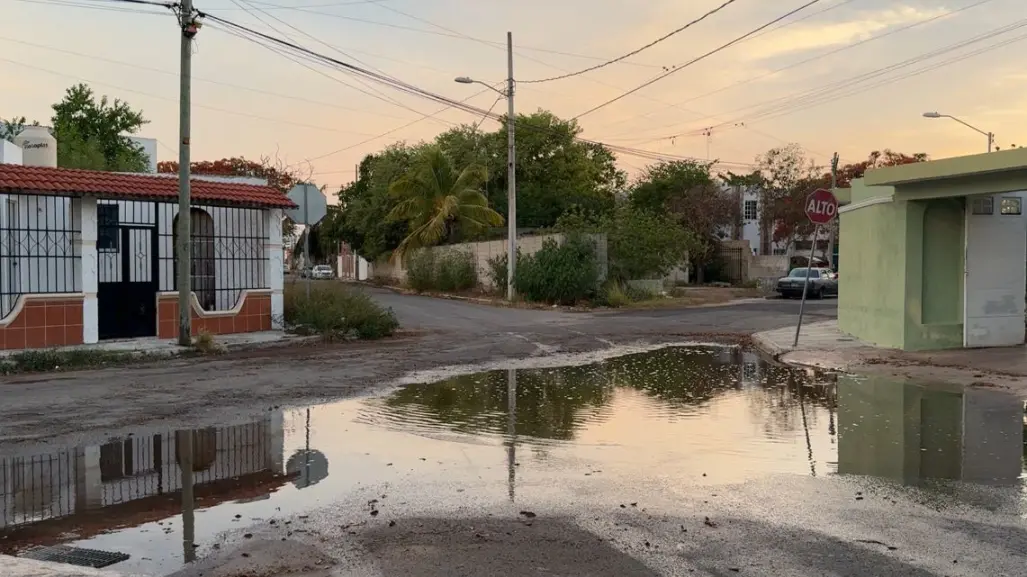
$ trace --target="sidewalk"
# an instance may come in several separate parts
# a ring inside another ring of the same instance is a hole
[[[756,333],[752,337],[755,346],[763,352],[786,364],[845,372],[887,374],[922,381],[935,381],[981,387],[1005,388],[1027,399],[1027,347],[1014,347],[979,349],[957,349],[941,351],[911,352],[876,347],[841,332],[835,320],[803,325],[798,346],[792,348],[795,332],[794,327]]]

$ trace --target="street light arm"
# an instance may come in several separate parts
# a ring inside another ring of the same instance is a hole
[[[956,117],[949,115],[941,115],[939,116],[949,118],[979,133],[986,136],[991,136],[991,133],[982,130]]]
[[[483,86],[505,98],[509,95],[504,91],[500,90],[489,84],[484,82],[472,79],[468,77],[459,77],[455,79],[455,82],[463,84],[478,84]]]

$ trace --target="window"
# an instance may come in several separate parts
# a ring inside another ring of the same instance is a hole
[[[758,205],[756,200],[745,200],[743,207],[743,216],[745,220],[757,220],[758,216]]]
[[[1002,197],[1000,204],[1000,213],[1003,215],[1022,215],[1021,198],[1017,197]]]
[[[119,247],[119,208],[117,204],[97,204],[97,221],[98,225],[97,238],[97,249],[101,251],[106,251],[117,252]]]
[[[972,215],[990,215],[994,214],[994,199],[991,197],[980,197],[972,199]]]

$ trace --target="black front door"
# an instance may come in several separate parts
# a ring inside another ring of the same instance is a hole
[[[157,284],[156,269],[156,238],[152,227],[118,226],[117,231],[117,243],[107,241],[107,248],[98,249],[99,271],[98,295],[99,339],[105,339],[156,336],[157,317],[156,302]]]

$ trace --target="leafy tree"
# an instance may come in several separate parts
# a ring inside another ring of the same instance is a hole
[[[388,194],[391,184],[403,175],[411,165],[417,149],[408,146],[404,143],[395,143],[379,153],[366,156],[358,166],[358,179],[342,188],[338,193],[339,205],[344,208],[337,217],[326,222],[325,233],[335,239],[349,244],[356,253],[369,260],[374,261],[396,249],[405,237],[408,229],[408,223],[400,221],[390,221],[387,217],[398,201]]]
[[[609,275],[612,280],[621,281],[664,277],[675,267],[684,263],[688,254],[695,250],[695,237],[674,219],[666,215],[635,208],[623,203],[611,214],[598,216],[579,210],[568,211],[558,222],[555,229],[567,233],[586,233],[597,232],[606,234]]]
[[[67,89],[64,99],[53,106],[52,129],[58,144],[58,165],[63,167],[126,172],[146,172],[150,161],[142,148],[123,134],[137,132],[141,126],[147,123],[140,111],[133,110],[127,103],[117,99],[110,103],[107,96],[103,96],[97,101],[91,88],[84,84],[78,84]]]
[[[0,119],[0,139],[6,140],[12,143],[14,137],[22,131],[28,125],[26,117],[23,116],[19,117],[13,117],[9,120],[4,119]],[[40,126],[38,121],[33,121],[30,126]]]
[[[410,231],[393,253],[396,258],[401,258],[410,250],[437,245],[445,239],[453,239],[458,231],[479,232],[503,224],[503,217],[488,206],[488,200],[481,191],[486,177],[482,165],[472,164],[460,170],[455,168],[452,161],[438,145],[426,147],[419,151],[408,171],[390,185],[389,193],[398,202],[387,215],[390,220],[408,222]]]
[[[872,151],[864,161],[839,167],[837,175],[837,187],[850,187],[852,180],[862,178],[867,170],[884,167],[924,162],[928,160],[928,155],[924,153],[907,154],[895,152],[889,149],[881,151]],[[830,172],[823,176],[830,182]]]
[[[723,231],[737,222],[740,207],[733,196],[724,192],[720,184],[714,181],[710,174],[711,163],[688,161],[672,161],[649,166],[634,185],[629,196],[629,202],[638,209],[645,210],[653,214],[668,214],[690,233],[691,239],[689,254],[698,282],[704,282],[703,270],[716,257]]]
[[[798,236],[807,236],[813,233],[813,226],[805,215],[804,208],[805,197],[821,183],[824,172],[813,160],[806,157],[802,148],[797,144],[790,144],[783,147],[771,149],[757,159],[757,167],[765,179],[760,194],[760,207],[759,220],[761,230],[772,230],[772,241],[777,242],[787,241],[790,246]]]
[[[607,212],[613,209],[615,195],[625,187],[626,177],[616,166],[615,156],[603,146],[575,140],[582,130],[575,121],[564,121],[547,111],[540,110],[531,115],[517,115],[515,131],[517,151],[517,218],[519,227],[536,228],[552,227],[562,214],[572,207],[583,207],[596,212]],[[435,141],[457,165],[482,164],[488,175],[485,188],[491,205],[505,217],[508,209],[507,188],[507,128],[505,118],[496,132],[487,133],[467,125],[454,128],[438,136]]]

